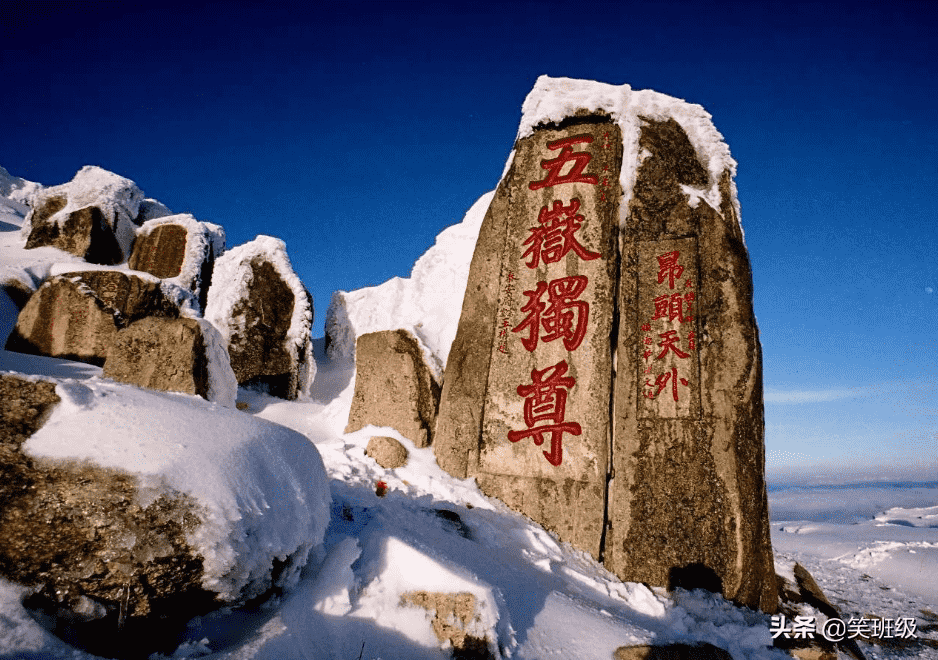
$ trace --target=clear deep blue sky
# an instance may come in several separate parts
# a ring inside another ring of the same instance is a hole
[[[475,199],[495,187],[515,137],[522,101],[539,75],[566,76],[654,89],[705,106],[739,162],[737,181],[755,282],[755,305],[764,349],[769,468],[783,478],[789,465],[819,472],[848,463],[886,472],[891,465],[928,467],[924,475],[938,479],[938,145],[938,8],[931,2],[845,3],[513,2],[497,8],[486,3],[339,2],[280,5],[240,4],[210,5],[0,2],[0,164],[12,174],[48,185],[64,183],[83,165],[95,164],[132,179],[171,209],[224,225],[230,247],[267,233],[284,239],[295,268],[314,296],[318,337],[331,294],[405,275],[442,229],[459,221]]]

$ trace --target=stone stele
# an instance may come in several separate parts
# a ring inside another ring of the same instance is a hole
[[[410,440],[419,448],[429,446],[441,391],[425,359],[419,342],[410,332],[401,329],[362,334],[356,341],[356,382],[346,433],[354,432],[368,425],[391,427]]]
[[[778,600],[769,534],[765,481],[761,349],[752,306],[752,275],[738,217],[732,176],[735,164],[703,109],[653,92],[603,86],[602,94],[585,93],[587,107],[568,111],[567,117],[530,121],[515,145],[513,156],[483,221],[472,261],[457,333],[448,358],[433,446],[440,466],[458,478],[475,477],[481,488],[599,559],[622,579],[666,587],[707,588],[745,606],[775,612]],[[566,108],[577,108],[569,93],[582,82],[541,78],[535,93],[557,94]]]

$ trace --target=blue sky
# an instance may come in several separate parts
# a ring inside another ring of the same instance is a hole
[[[127,177],[174,210],[225,226],[230,247],[262,233],[283,237],[297,272],[314,296],[319,337],[331,294],[405,275],[442,229],[459,221],[474,200],[496,185],[514,140],[523,99],[541,73],[654,89],[705,106],[739,163],[737,182],[754,275],[755,303],[765,358],[768,466],[781,476],[829,472],[849,463],[878,473],[919,464],[938,479],[938,278],[938,131],[936,127],[938,10],[928,2],[858,3],[621,3],[519,2],[495,10],[487,4],[395,2],[212,5],[56,3],[0,3],[0,69],[2,73],[0,162],[10,173],[48,185],[67,182],[82,165],[96,164]]]

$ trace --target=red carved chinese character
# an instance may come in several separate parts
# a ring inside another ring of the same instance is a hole
[[[574,377],[563,377],[569,366],[565,360],[543,370],[531,369],[531,384],[518,385],[516,392],[524,398],[524,420],[528,429],[523,431],[509,431],[507,435],[510,442],[517,442],[527,437],[533,438],[535,445],[540,447],[543,443],[545,434],[550,434],[550,451],[542,451],[549,463],[558,467],[562,461],[562,434],[567,432],[577,436],[581,434],[581,427],[577,422],[564,422],[567,390],[575,385]],[[540,426],[535,425],[545,421],[554,423]]]
[[[693,320],[692,317],[683,315],[683,308],[686,301],[688,312],[690,311],[690,305],[693,299],[693,294],[687,294],[675,293],[670,295],[666,294],[655,298],[653,302],[655,306],[655,314],[651,320],[656,320],[660,318],[664,318],[670,321],[676,320],[682,323]],[[686,296],[690,296],[689,300]]]
[[[598,181],[595,176],[583,175],[583,171],[593,156],[587,152],[574,152],[570,145],[581,143],[590,143],[594,140],[590,134],[582,134],[547,143],[547,147],[551,150],[563,148],[558,158],[541,160],[540,167],[549,171],[543,180],[529,183],[529,189],[536,190],[564,183],[581,182],[595,185]],[[573,166],[567,174],[561,176],[560,171],[567,163],[573,161]]]
[[[584,216],[576,213],[580,206],[580,200],[574,197],[568,206],[564,206],[560,200],[554,200],[552,211],[546,206],[541,208],[538,219],[541,226],[529,228],[531,234],[522,245],[531,245],[521,258],[531,255],[531,259],[526,263],[529,268],[537,268],[542,257],[545,263],[557,263],[572,249],[582,260],[591,260],[601,257],[601,254],[586,251],[573,234],[582,227]]]
[[[653,392],[647,392],[643,395],[651,400],[663,391],[670,380],[672,387],[672,397],[675,402],[679,401],[678,394],[678,382],[684,386],[688,386],[688,380],[684,378],[679,378],[677,374],[677,368],[673,366],[670,371],[658,376],[653,384],[648,378],[645,382],[646,387],[658,388]]]
[[[644,332],[649,332],[651,331],[651,327],[649,323],[645,323],[641,325],[641,330]]]
[[[688,350],[695,350],[695,339],[696,337],[695,332],[692,331],[688,333]]]
[[[691,279],[687,279],[685,282],[685,288],[691,288],[693,287],[693,283]]]
[[[664,340],[657,345],[663,348],[662,352],[654,359],[660,359],[667,354],[669,350],[673,351],[679,358],[686,358],[690,356],[675,345],[680,339],[680,338],[675,330],[670,330],[658,336]]]
[[[673,290],[675,279],[679,279],[684,272],[684,268],[677,263],[680,255],[680,251],[673,251],[656,257],[659,263],[659,271],[657,277],[658,284],[662,284],[666,276],[669,280],[669,288]]]
[[[529,300],[521,310],[529,315],[517,326],[511,330],[517,333],[527,327],[529,331],[529,335],[521,340],[524,347],[530,352],[536,348],[541,327],[547,332],[539,338],[546,343],[562,337],[566,349],[571,352],[578,347],[585,335],[588,321],[589,303],[576,300],[586,288],[588,281],[587,276],[570,276],[551,281],[550,283],[538,282],[535,291],[524,291]],[[549,306],[539,299],[547,292]]]

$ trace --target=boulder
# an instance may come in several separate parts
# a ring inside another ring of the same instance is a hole
[[[107,378],[152,389],[194,394],[229,407],[233,406],[237,393],[237,384],[222,345],[220,334],[210,323],[201,319],[148,317],[137,321],[117,332],[107,353],[102,375]]]
[[[17,323],[6,343],[7,350],[77,360],[101,366],[116,332],[136,320],[149,316],[178,317],[178,307],[165,296],[158,282],[123,272],[111,270],[96,270],[61,274],[48,279],[31,297],[17,318]]]
[[[787,626],[798,616],[810,616],[816,619],[833,619],[848,620],[837,607],[833,605],[807,569],[797,561],[792,568],[795,585],[781,575],[776,576],[780,600],[779,613],[789,620]],[[790,655],[801,660],[838,660],[838,651],[856,660],[865,660],[865,656],[855,638],[848,637],[837,642],[826,639],[823,635],[817,634],[809,638],[785,632],[777,636],[773,641],[776,647],[785,649]]]
[[[28,233],[26,249],[49,246],[58,248],[96,264],[118,264],[128,259],[135,234],[134,220],[138,215],[140,205],[144,198],[142,191],[130,180],[94,166],[86,166],[77,173],[71,182],[37,191],[31,202],[32,209],[26,219],[22,230]]]
[[[355,350],[356,358],[355,390],[345,433],[351,433],[368,425],[392,427],[419,447],[429,446],[439,401],[440,387],[433,377],[420,342],[407,330],[390,330],[365,334],[358,337]]]
[[[255,240],[226,252],[216,261],[204,316],[218,328],[226,342],[231,364],[240,386],[265,388],[271,395],[289,399],[308,394],[316,371],[310,333],[313,316],[313,300],[294,272],[287,256],[285,242],[272,237],[260,236]]]
[[[191,397],[168,395],[102,380],[48,382],[0,374],[0,576],[32,591],[26,604],[39,622],[72,645],[100,656],[143,659],[155,652],[170,654],[178,645],[187,621],[224,605],[238,606],[272,591],[294,587],[310,557],[320,556],[332,500],[322,458],[305,436],[284,427]]]
[[[199,301],[200,309],[204,309],[211,280],[215,259],[224,252],[225,242],[224,230],[218,225],[199,222],[189,214],[179,214],[149,220],[140,227],[128,265],[132,269],[146,272],[171,282],[191,292]]]
[[[391,469],[401,467],[406,464],[408,456],[407,450],[399,441],[394,438],[385,436],[374,436],[370,438],[364,454],[374,459],[382,468]]]
[[[25,455],[21,446],[42,424],[59,399],[53,383],[0,375],[0,455],[0,528],[0,573],[5,579],[35,588],[26,605],[50,618],[57,632],[96,653],[112,656],[133,639],[145,648],[184,624],[188,618],[212,608],[215,596],[201,588],[202,558],[190,546],[186,537],[199,524],[198,507],[186,495],[161,496],[144,506],[137,499],[137,489],[133,477],[89,464],[48,464]]]

